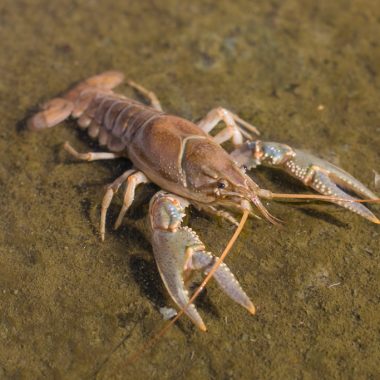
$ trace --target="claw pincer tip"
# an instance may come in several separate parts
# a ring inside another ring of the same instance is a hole
[[[203,324],[198,326],[201,331],[203,332],[207,332],[207,329],[205,325]]]
[[[256,313],[256,309],[254,305],[252,304],[246,309],[253,315],[257,314]]]

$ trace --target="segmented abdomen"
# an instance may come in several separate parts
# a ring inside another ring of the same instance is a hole
[[[88,133],[93,139],[98,139],[99,145],[106,146],[111,152],[121,152],[127,148],[128,143],[139,128],[163,115],[163,113],[151,107],[146,106],[138,102],[120,95],[109,92],[103,92],[88,90],[78,96],[73,113],[73,117],[79,117],[78,123],[81,128],[88,129]]]

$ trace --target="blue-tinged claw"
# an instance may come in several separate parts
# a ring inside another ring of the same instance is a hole
[[[160,191],[153,198],[150,205],[150,220],[152,231],[152,242],[155,259],[162,279],[172,299],[181,309],[185,308],[189,301],[189,297],[183,277],[187,275],[193,270],[202,270],[206,275],[215,262],[216,258],[205,250],[204,246],[195,232],[188,227],[182,225],[185,209],[188,205],[187,201],[180,197]],[[242,289],[234,276],[226,265],[222,263],[215,273],[214,277],[223,290],[235,301],[247,308],[253,314],[255,309],[248,297]],[[193,304],[187,307],[185,312],[199,329],[205,331],[206,327],[201,317]]]
[[[196,234],[181,225],[185,209],[188,205],[188,202],[182,198],[163,192],[158,192],[152,199],[150,206],[150,219],[152,231],[152,243],[155,259],[162,279],[173,301],[181,308],[185,308],[189,301],[189,295],[184,283],[183,275],[185,271],[186,263],[193,250],[204,248]],[[200,330],[206,331],[206,327],[201,317],[192,303],[185,311],[188,316]]]
[[[363,184],[348,173],[332,164],[315,156],[300,150],[293,149],[287,145],[275,142],[249,141],[244,144],[233,152],[232,155],[237,163],[248,168],[252,168],[261,165],[281,169],[321,194],[341,199],[331,201],[356,213],[374,223],[380,224],[380,220],[366,207],[362,203],[353,202],[356,198],[348,194],[345,190],[355,194],[359,197],[366,199],[377,199],[379,198]]]
[[[239,166],[243,166],[249,169],[255,168],[261,165],[279,167],[286,161],[292,158],[294,158],[295,154],[294,150],[287,145],[278,143],[266,142],[259,140],[248,141],[243,144],[237,149],[232,152],[231,155],[235,161]]]
[[[233,274],[225,263],[222,263],[218,268],[214,274],[215,279],[219,285],[228,296],[236,302],[248,310],[251,314],[255,314],[255,307],[247,295],[243,290]],[[211,270],[217,259],[217,258],[208,252],[198,251],[193,254],[191,263],[190,264],[191,269],[198,270],[202,270],[206,275]]]
[[[322,194],[348,200],[353,200],[358,199],[351,196],[342,190],[333,180],[334,176],[330,173],[326,173],[325,171],[314,170],[314,173],[309,185],[311,187],[315,190]],[[333,202],[351,211],[356,213],[374,223],[380,224],[380,220],[366,207],[360,203],[337,200]],[[346,180],[344,183],[341,179],[339,185],[348,189],[348,190],[355,191],[352,185],[348,186]],[[371,196],[366,191],[366,199],[374,199],[377,197],[375,195]],[[351,176],[347,177],[347,181],[351,177]],[[350,180],[351,184],[353,182]]]

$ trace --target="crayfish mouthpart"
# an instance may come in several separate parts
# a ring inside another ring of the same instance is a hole
[[[282,220],[274,216],[267,210],[258,197],[253,197],[252,200],[253,203],[261,213],[266,220],[267,220],[274,225],[282,225],[280,224],[284,222]]]

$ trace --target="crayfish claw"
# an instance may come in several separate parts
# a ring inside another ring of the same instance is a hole
[[[153,232],[153,237],[152,241],[154,254],[158,269],[166,288],[172,299],[177,305],[181,309],[186,307],[189,302],[189,293],[185,286],[183,275],[186,262],[186,256],[191,256],[191,244],[197,244],[197,242],[192,241],[194,236],[190,229],[179,228],[175,232],[171,231],[157,230]],[[201,331],[206,331],[206,327],[194,304],[190,304],[185,311],[188,316]]]
[[[363,184],[348,173],[337,167],[331,164],[327,163],[328,164],[329,176],[330,180],[340,187],[347,190],[352,192],[363,198],[368,199],[377,199],[377,196],[371,191]]]
[[[380,220],[366,207],[363,204],[355,202],[356,198],[343,191],[338,185],[342,187],[344,186],[347,190],[358,193],[357,186],[352,185],[357,182],[359,182],[349,175],[344,178],[340,176],[338,182],[336,176],[330,172],[327,173],[323,171],[314,169],[313,178],[310,183],[310,187],[322,194],[338,198],[340,199],[333,202],[361,216],[374,223],[380,224]],[[376,196],[367,189],[360,183],[359,183],[364,191],[359,194],[365,196],[369,199],[376,199]]]
[[[159,272],[164,284],[172,299],[180,309],[185,308],[189,301],[188,289],[186,289],[183,277],[188,259],[190,258],[193,250],[202,249],[203,246],[197,235],[189,228],[181,226],[182,220],[184,216],[184,211],[188,204],[186,200],[177,196],[160,191],[153,198],[150,204],[150,217],[152,232],[152,243],[154,255]],[[185,310],[186,314],[200,330],[206,331],[206,327],[195,306],[191,303]]]
[[[230,298],[244,307],[252,314],[255,314],[255,307],[247,295],[242,288],[234,275],[226,264],[222,263],[215,272],[214,277],[218,284],[222,289]],[[192,269],[203,270],[205,274],[209,274],[208,273],[214,265],[217,258],[208,252],[200,251],[196,251],[192,256]]]
[[[152,242],[155,259],[162,279],[173,301],[182,309],[186,307],[185,312],[188,316],[200,330],[205,331],[206,327],[201,317],[193,304],[188,305],[189,301],[189,296],[184,277],[188,277],[193,270],[202,270],[206,275],[216,262],[216,257],[205,251],[205,247],[196,233],[190,228],[182,225],[185,209],[188,205],[188,201],[180,197],[160,191],[153,198],[150,205],[150,217],[152,232]],[[214,278],[225,293],[236,302],[240,304],[254,314],[256,309],[226,264],[222,263],[215,272]]]
[[[361,216],[374,223],[380,224],[380,220],[366,207],[361,203],[355,202],[359,199],[347,194],[346,190],[364,199],[373,200],[378,200],[377,196],[372,192],[362,183],[340,168],[326,161],[304,151],[292,148],[288,145],[275,142],[265,142],[257,140],[247,142],[231,153],[236,163],[249,169],[260,165],[280,169],[321,194],[332,198],[330,201],[339,205]]]

